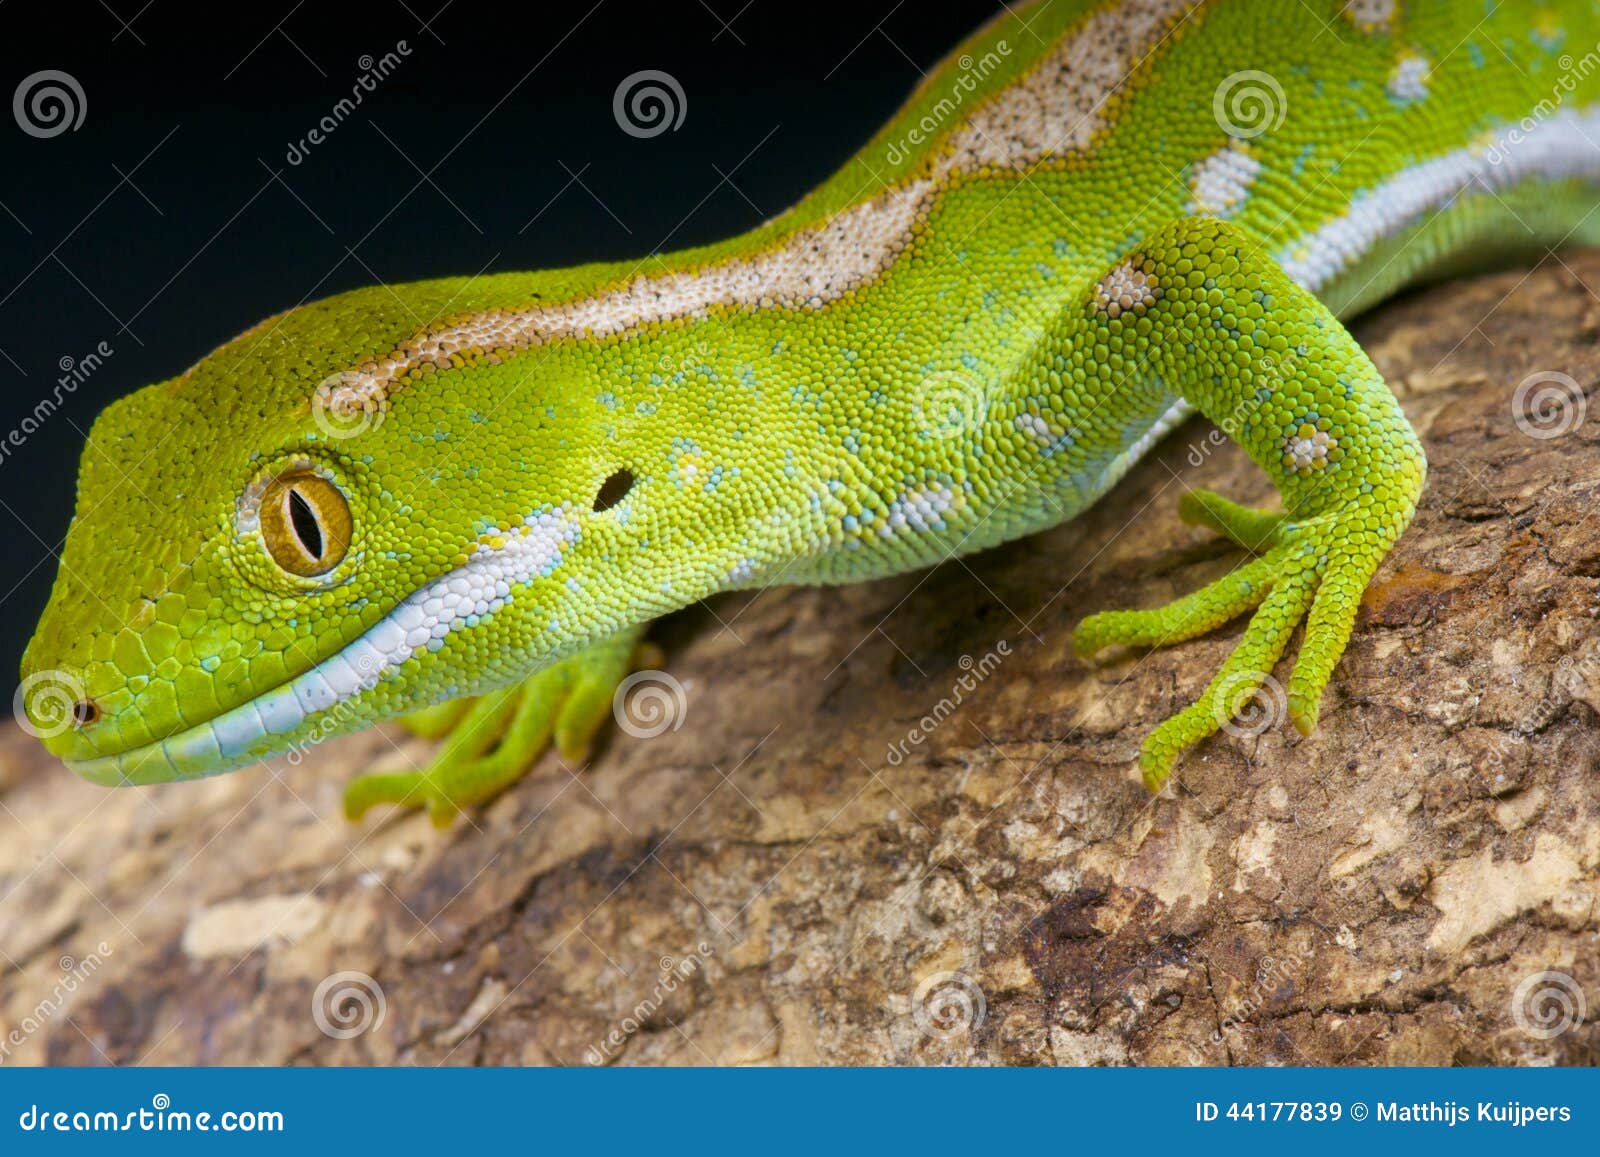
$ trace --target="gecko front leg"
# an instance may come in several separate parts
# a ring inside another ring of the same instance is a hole
[[[1143,743],[1140,759],[1146,785],[1156,791],[1166,782],[1180,753],[1224,725],[1260,689],[1303,619],[1305,634],[1288,686],[1289,717],[1303,735],[1315,728],[1321,695],[1350,636],[1362,593],[1382,560],[1412,518],[1427,472],[1421,444],[1376,368],[1334,315],[1260,251],[1260,242],[1224,221],[1186,217],[1158,232],[1102,278],[1073,324],[1065,348],[1079,351],[1074,373],[1100,376],[1100,397],[1117,391],[1109,366],[1143,364],[1234,437],[1275,482],[1284,500],[1281,514],[1249,510],[1207,492],[1192,492],[1179,508],[1184,520],[1210,526],[1260,555],[1231,574],[1160,609],[1108,612],[1087,617],[1074,634],[1074,649],[1085,658],[1113,643],[1160,646],[1194,637],[1255,609],[1241,641],[1196,702],[1159,726]],[[1097,349],[1109,355],[1092,361],[1081,353]]]

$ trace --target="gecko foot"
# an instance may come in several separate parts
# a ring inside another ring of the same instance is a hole
[[[1315,729],[1321,695],[1349,638],[1363,591],[1405,522],[1371,515],[1382,503],[1334,510],[1303,520],[1244,508],[1203,491],[1185,498],[1181,512],[1185,520],[1212,526],[1236,541],[1266,551],[1222,578],[1159,609],[1105,612],[1087,617],[1074,633],[1074,651],[1087,658],[1108,645],[1163,646],[1195,637],[1255,609],[1241,640],[1196,702],[1159,725],[1143,743],[1139,758],[1146,787],[1156,792],[1166,783],[1181,752],[1218,730],[1240,728],[1256,735],[1286,716],[1303,735]],[[1302,619],[1307,625],[1286,694],[1270,674]]]
[[[420,771],[365,774],[347,784],[343,807],[348,820],[357,821],[373,806],[385,803],[427,810],[435,826],[446,828],[463,809],[492,799],[528,772],[552,742],[569,762],[582,762],[593,739],[612,712],[613,691],[638,664],[652,665],[654,647],[637,642],[638,632],[629,632],[570,656],[513,686],[475,697],[451,701],[404,716],[399,722],[415,733],[442,741],[442,746],[430,765]]]

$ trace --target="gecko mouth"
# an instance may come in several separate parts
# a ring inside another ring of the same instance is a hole
[[[314,743],[360,725],[366,716],[347,705],[417,653],[437,649],[453,631],[476,626],[512,602],[513,590],[550,573],[578,534],[577,521],[558,507],[525,518],[519,526],[487,536],[463,565],[409,595],[365,633],[294,678],[212,718],[137,747],[66,763],[78,775],[105,786],[139,785],[201,778],[246,766],[295,745]]]
[[[294,745],[289,737],[311,719],[376,686],[406,639],[395,618],[399,608],[362,636],[298,676],[218,715],[156,740],[118,752],[65,762],[69,769],[88,780],[106,786],[132,786],[199,778],[244,767]],[[353,712],[345,718],[330,718],[323,735],[330,735],[360,717]],[[388,651],[379,648],[382,641],[392,644]]]

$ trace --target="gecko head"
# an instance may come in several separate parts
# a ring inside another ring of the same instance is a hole
[[[49,602],[24,657],[18,719],[78,773],[107,785],[185,779],[240,767],[434,702],[512,682],[561,654],[626,625],[628,593],[602,580],[649,530],[629,470],[600,426],[608,411],[577,392],[559,367],[480,361],[369,389],[385,350],[399,349],[462,285],[448,282],[358,291],[273,318],[217,350],[178,378],[147,387],[110,405],[94,423],[82,457],[75,512]]]

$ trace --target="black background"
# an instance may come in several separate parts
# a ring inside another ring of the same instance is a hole
[[[270,312],[353,287],[437,276],[545,267],[680,248],[746,229],[789,206],[849,156],[896,108],[925,70],[998,7],[996,0],[863,0],[847,5],[735,0],[480,5],[436,0],[245,5],[198,19],[199,6],[137,0],[53,4],[15,0],[0,7],[0,92],[8,99],[0,130],[0,440],[54,391],[63,358],[80,359],[104,339],[114,353],[25,443],[0,458],[0,685],[9,697],[21,652],[46,598],[71,510],[77,456],[93,415],[111,398],[176,373]],[[644,68],[669,72],[685,91],[686,115],[679,129],[641,140],[622,132],[611,112],[620,81]],[[87,111],[78,129],[40,140],[20,131],[9,104],[23,79],[46,68],[68,72],[83,89]],[[380,58],[405,40],[411,55],[298,165],[285,155],[358,81],[365,57]]]

